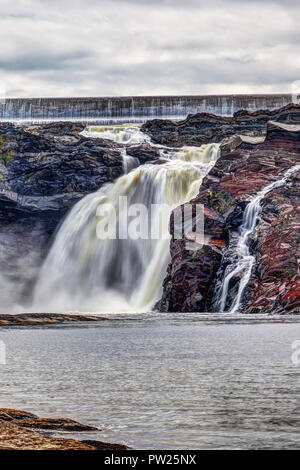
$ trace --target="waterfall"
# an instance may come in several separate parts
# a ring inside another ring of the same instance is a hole
[[[185,147],[174,150],[159,148],[165,163],[159,164],[148,163],[133,169],[113,182],[102,187],[96,192],[85,197],[77,203],[67,216],[56,236],[52,247],[41,269],[35,289],[33,309],[37,311],[68,311],[72,310],[114,312],[149,311],[161,295],[163,281],[169,260],[169,245],[170,239],[168,224],[172,208],[196,196],[203,178],[214,164],[219,154],[219,144],[211,144],[198,147]],[[116,142],[144,143],[145,135],[140,132],[139,128],[118,126],[115,128],[88,128],[85,134],[90,136],[110,138]],[[108,228],[109,237],[103,237],[103,231],[99,234],[99,226]]]
[[[217,311],[223,312],[228,308],[228,312],[233,313],[237,312],[240,308],[245,289],[249,282],[255,261],[255,257],[250,253],[249,242],[250,235],[254,232],[261,210],[261,202],[268,193],[277,188],[284,185],[289,177],[294,173],[300,170],[300,165],[296,165],[283,173],[282,177],[274,182],[268,185],[260,191],[257,194],[248,204],[245,210],[237,239],[234,242],[233,250],[235,255],[234,262],[226,268],[220,289],[216,294],[216,300],[214,303]],[[231,280],[240,275],[237,294],[229,306],[228,305],[228,297]]]

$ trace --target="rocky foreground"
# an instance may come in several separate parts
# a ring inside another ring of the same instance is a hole
[[[278,178],[286,170],[300,163],[300,116],[298,112],[298,125],[291,125],[268,121],[266,128],[266,138],[260,139],[241,137],[232,139],[232,151],[223,149],[221,157],[203,182],[198,195],[192,202],[203,204],[205,216],[205,242],[203,248],[196,251],[187,251],[184,240],[172,240],[170,249],[171,253],[171,261],[164,283],[163,297],[156,307],[163,311],[181,311],[186,312],[215,311],[214,298],[226,267],[234,261],[235,253],[230,248],[240,226],[245,208],[251,198],[259,191]],[[241,312],[254,313],[300,313],[300,282],[299,271],[300,249],[300,170],[291,176],[285,185],[270,192],[262,201],[262,210],[259,222],[251,239],[250,250],[255,257],[256,263],[245,292]],[[233,278],[229,287],[229,304],[236,294],[239,277]]]
[[[129,449],[125,445],[115,444],[92,440],[80,440],[68,438],[60,438],[51,436],[46,434],[58,432],[71,432],[75,433],[86,432],[99,431],[97,428],[79,423],[73,420],[66,418],[41,418],[34,414],[27,412],[18,410],[1,408],[0,411],[0,450],[125,450]]]
[[[107,319],[99,316],[82,314],[39,313],[8,314],[0,314],[0,326],[32,326],[51,325],[55,325],[69,323],[94,322],[106,320]]]

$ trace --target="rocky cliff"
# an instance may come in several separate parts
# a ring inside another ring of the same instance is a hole
[[[265,134],[267,122],[271,120],[288,124],[298,123],[300,119],[300,105],[296,105],[290,104],[280,109],[274,110],[258,110],[253,112],[244,110],[234,113],[233,117],[223,116],[219,116],[207,113],[200,113],[188,116],[185,120],[176,122],[174,121],[158,119],[146,122],[142,127],[142,131],[149,135],[153,141],[163,145],[168,145],[178,147],[185,145],[198,146],[203,144],[212,142],[219,143],[224,139],[236,135],[260,136]]]
[[[172,239],[170,248],[171,254],[171,262],[164,282],[163,296],[157,307],[163,311],[215,311],[214,299],[226,267],[234,261],[235,253],[231,250],[232,241],[237,235],[247,203],[263,188],[281,176],[284,171],[300,163],[300,125],[287,125],[270,121],[267,125],[265,140],[244,138],[235,139],[235,149],[230,152],[224,148],[221,157],[203,182],[198,195],[192,202],[204,205],[205,223],[205,242],[201,249],[193,251],[186,250],[185,241]],[[252,313],[300,313],[299,242],[300,210],[300,171],[296,171],[288,180],[286,184],[268,193],[261,203],[262,208],[258,224],[250,240],[250,251],[255,257],[255,265],[244,294],[241,311]],[[230,301],[236,294],[239,277],[237,276],[231,280],[228,297]],[[300,120],[297,108],[283,110],[283,114],[292,112],[293,121]]]
[[[1,298],[0,309],[11,308],[10,298],[19,298],[23,303],[30,299],[31,287],[35,281],[38,270],[46,254],[55,231],[71,207],[82,197],[97,190],[104,184],[112,181],[123,174],[123,154],[124,146],[103,139],[83,137],[81,133],[86,125],[82,123],[56,123],[34,126],[18,126],[4,122],[0,127],[0,285]],[[155,149],[145,149],[141,146],[133,146],[130,151],[143,162],[158,157]]]

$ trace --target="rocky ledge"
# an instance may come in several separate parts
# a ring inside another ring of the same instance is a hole
[[[69,323],[90,322],[94,322],[106,320],[101,316],[81,314],[39,313],[24,313],[22,314],[0,314],[0,326],[19,326],[48,325]]]
[[[187,251],[185,241],[172,239],[170,247],[171,261],[164,283],[163,296],[157,307],[162,311],[180,311],[187,312],[215,310],[213,297],[218,288],[226,267],[233,262],[235,255],[231,247],[242,221],[244,211],[250,199],[259,191],[278,178],[288,169],[300,163],[300,125],[287,125],[270,121],[267,125],[267,132],[264,141],[240,137],[231,151],[229,145],[203,182],[198,195],[192,202],[204,205],[205,227],[204,246],[196,251]],[[300,171],[291,176],[284,186],[276,188],[266,195],[260,204],[262,208],[258,225],[251,238],[250,245],[251,254],[255,256],[255,265],[244,295],[241,312],[258,313],[300,313],[299,241],[300,223]],[[240,277],[236,276],[230,282],[228,300],[230,304],[236,294]]]
[[[297,124],[300,120],[300,105],[294,105],[292,104],[280,109],[272,111],[266,110],[261,110],[253,112],[242,110],[237,112],[231,117],[219,116],[207,113],[200,113],[188,116],[186,119],[178,122],[168,120],[158,119],[146,122],[142,127],[141,130],[151,137],[154,142],[164,145],[179,147],[185,145],[197,146],[208,143],[219,143],[223,140],[234,135],[239,135],[258,136],[265,135],[267,122],[271,120],[288,124]]]
[[[45,433],[66,432],[84,433],[99,431],[97,428],[79,423],[73,420],[66,418],[41,418],[34,414],[27,412],[18,410],[2,408],[0,411],[0,450],[125,450],[130,449],[124,445],[104,442],[95,440],[81,440],[66,438],[60,438],[48,435]]]

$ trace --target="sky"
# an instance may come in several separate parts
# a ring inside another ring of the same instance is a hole
[[[161,95],[291,92],[293,82],[300,80],[300,4],[298,0],[95,0],[0,0],[0,91],[5,90],[7,97]]]

